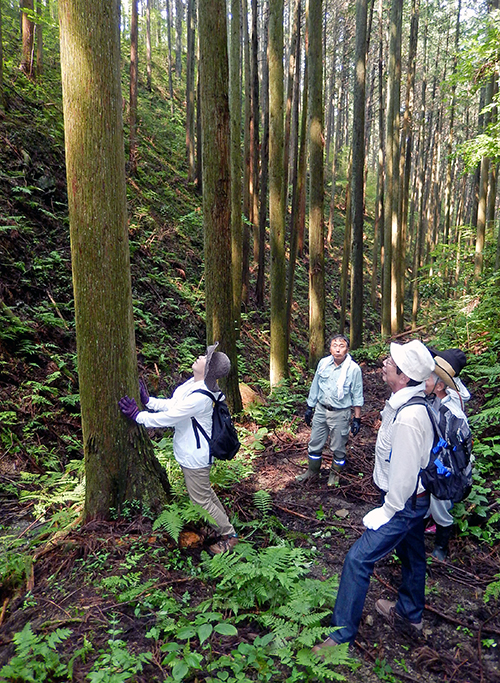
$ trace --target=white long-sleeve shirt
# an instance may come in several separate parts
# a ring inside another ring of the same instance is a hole
[[[413,405],[404,408],[395,416],[399,408],[413,396],[424,396],[423,384],[416,387],[407,387],[393,394],[387,402],[382,412],[382,423],[378,433],[375,449],[374,482],[382,490],[386,492],[383,508],[388,517],[392,518],[396,512],[403,509],[406,503],[416,490],[420,470],[428,465],[434,435],[433,428],[425,406]],[[417,494],[422,493],[424,489],[419,480]]]
[[[148,428],[174,427],[173,448],[175,458],[180,465],[188,469],[197,469],[209,466],[209,446],[207,440],[200,433],[198,444],[194,431],[191,418],[195,417],[210,438],[212,429],[213,402],[210,398],[200,393],[192,393],[198,389],[208,390],[205,383],[191,378],[177,388],[170,399],[164,399],[151,397],[147,405],[147,411],[142,411],[136,416],[136,421]]]

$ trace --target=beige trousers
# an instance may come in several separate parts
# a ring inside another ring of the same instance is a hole
[[[228,517],[220,501],[211,486],[210,479],[210,466],[204,468],[190,469],[183,467],[182,468],[189,497],[192,502],[199,505],[213,517],[216,523],[216,530],[222,535],[228,535],[235,534],[235,530]]]

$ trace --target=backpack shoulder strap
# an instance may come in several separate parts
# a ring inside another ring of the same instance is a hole
[[[199,393],[204,395],[212,399],[213,402],[216,402],[217,400],[213,393],[207,390],[203,389],[197,389],[190,393]]]

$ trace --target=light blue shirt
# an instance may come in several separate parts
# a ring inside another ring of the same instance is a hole
[[[342,399],[338,398],[337,384],[342,371],[343,363],[337,366],[334,361],[333,356],[329,355],[319,361],[310,390],[307,401],[308,406],[314,408],[318,402],[339,409],[349,408],[350,406],[360,407],[364,405],[362,374],[359,366],[351,359],[350,366],[347,371],[344,383],[344,395]]]

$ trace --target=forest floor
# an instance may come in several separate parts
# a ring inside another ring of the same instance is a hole
[[[456,537],[451,540],[449,559],[443,563],[429,557],[423,634],[417,638],[395,630],[374,612],[374,602],[381,597],[392,599],[396,594],[400,571],[394,555],[386,558],[376,565],[353,655],[361,662],[358,670],[344,672],[347,681],[414,681],[476,683],[500,681],[500,611],[494,599],[485,605],[482,594],[499,569],[499,549],[478,545],[469,537]],[[154,624],[155,618],[137,617],[132,606],[107,595],[98,587],[100,578],[113,575],[140,542],[147,543],[160,559],[162,549],[174,547],[168,536],[152,532],[150,521],[140,519],[83,526],[55,537],[39,549],[27,592],[4,594],[0,622],[0,667],[8,662],[14,652],[12,636],[30,622],[34,631],[65,626],[73,630],[67,649],[74,652],[90,636],[96,651],[106,649],[111,612],[117,615],[128,647],[139,652],[152,649],[144,634]],[[379,369],[364,366],[365,404],[361,431],[350,443],[348,464],[337,487],[327,487],[330,458],[325,454],[320,480],[303,486],[294,479],[306,466],[309,429],[302,423],[295,436],[277,430],[271,434],[265,451],[254,461],[254,474],[220,495],[226,505],[244,522],[249,519],[254,491],[265,490],[272,494],[273,512],[297,545],[316,548],[316,561],[311,569],[313,578],[325,578],[341,573],[343,561],[350,546],[363,533],[362,516],[379,502],[372,482],[373,452],[380,412],[387,394]],[[196,532],[184,534],[178,562],[150,561],[143,569],[143,580],[154,579],[158,586],[169,586],[179,600],[187,591],[195,602],[206,598],[211,586],[185,571],[185,567],[200,564],[203,544]],[[22,510],[13,499],[0,501],[3,524],[18,525],[20,535],[27,533],[32,522],[30,510]],[[167,674],[158,651],[152,663],[133,679],[139,682],[163,681]],[[244,622],[238,625],[238,637],[223,640],[228,652],[241,641],[252,642],[256,635],[254,626],[245,627]],[[75,660],[73,681],[84,681],[90,669],[91,661]],[[6,461],[1,459],[0,478],[12,480],[13,472],[6,471]],[[433,535],[425,535],[429,554],[433,546]],[[185,679],[202,682],[206,678],[199,673]]]

